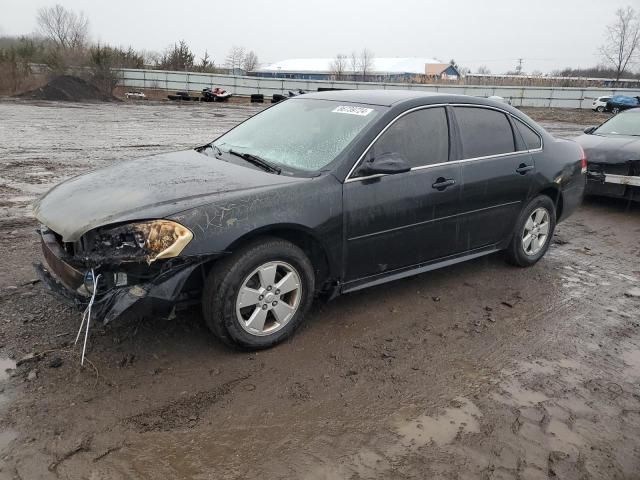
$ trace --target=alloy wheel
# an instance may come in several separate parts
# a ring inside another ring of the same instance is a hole
[[[550,225],[550,221],[549,212],[544,207],[539,207],[532,212],[525,224],[522,236],[522,246],[526,255],[533,256],[539,253],[545,245],[548,240]]]
[[[236,298],[236,317],[242,328],[252,335],[261,336],[270,335],[278,331],[291,321],[298,309],[302,296],[302,286],[301,277],[294,267],[287,263],[279,261],[272,261],[262,265],[249,274],[242,283]]]

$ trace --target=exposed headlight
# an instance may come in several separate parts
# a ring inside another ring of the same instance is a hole
[[[179,255],[186,246],[193,239],[193,233],[185,227],[175,222],[164,220],[153,221],[142,223],[132,225],[137,243],[151,254],[149,262],[159,259],[171,258]]]
[[[90,256],[98,255],[115,260],[127,261],[145,258],[149,264],[156,260],[175,257],[180,254],[193,237],[192,231],[178,223],[167,220],[153,220],[151,221],[128,224],[113,228],[109,228],[98,232],[95,238]]]

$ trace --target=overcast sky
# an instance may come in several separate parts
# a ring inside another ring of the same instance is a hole
[[[223,64],[226,53],[233,44],[255,50],[262,64],[288,58],[333,57],[336,53],[369,48],[376,56],[399,57],[434,57],[446,62],[451,58],[474,71],[484,64],[494,73],[501,73],[515,67],[518,58],[523,58],[523,69],[527,72],[538,70],[545,72],[565,67],[591,66],[599,63],[597,50],[604,37],[605,25],[611,22],[616,8],[636,4],[638,0],[440,0],[436,1],[416,0],[381,1],[377,0],[273,0],[269,1],[247,0],[192,0],[172,1],[150,0],[58,0],[67,9],[83,10],[89,18],[92,39],[134,48],[161,51],[174,42],[183,38],[200,58],[206,49],[218,65]],[[41,6],[53,5],[55,1],[37,0],[0,0],[0,34],[26,34],[34,31],[36,11]]]

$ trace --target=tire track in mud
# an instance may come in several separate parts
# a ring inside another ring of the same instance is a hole
[[[193,428],[207,410],[213,405],[221,401],[223,397],[231,393],[233,389],[243,381],[251,377],[249,374],[242,377],[226,382],[212,390],[198,392],[187,397],[171,401],[162,406],[143,411],[124,420],[125,424],[131,425],[140,433],[155,431],[170,431],[187,427]]]

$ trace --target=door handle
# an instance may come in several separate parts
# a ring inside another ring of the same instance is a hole
[[[456,181],[453,179],[445,179],[444,177],[440,177],[436,179],[435,183],[432,184],[432,188],[442,191],[447,188],[456,184]]]
[[[534,169],[534,166],[532,165],[527,165],[523,163],[519,165],[519,166],[516,170],[516,172],[522,175],[523,175],[530,171]]]

